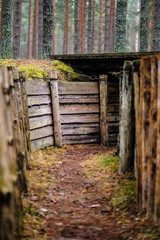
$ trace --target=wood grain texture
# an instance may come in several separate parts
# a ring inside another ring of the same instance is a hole
[[[41,116],[46,115],[50,115],[52,112],[51,105],[40,105],[42,106],[37,106],[29,107],[28,112],[29,110],[29,117]]]
[[[59,82],[58,84],[58,88],[59,94],[65,95],[64,94],[68,95],[75,94],[73,95],[86,94],[99,94],[99,90],[98,83],[96,82],[70,82],[72,83],[68,82]]]
[[[27,81],[26,85],[27,95],[39,95],[37,96],[42,95],[49,95],[50,93],[49,83],[46,81],[42,82],[44,81]]]
[[[52,125],[53,123],[52,115],[46,115],[44,116],[34,117],[29,119],[30,130],[37,129],[35,128],[40,128],[45,126]]]
[[[100,129],[99,127],[67,127],[69,128],[62,129],[62,136],[67,135],[85,135],[92,134],[96,134],[98,133],[99,135]]]
[[[51,103],[51,99],[50,95],[42,95],[38,96],[28,96],[28,104],[29,108],[31,106],[39,105],[50,104]]]
[[[49,136],[51,137],[48,137],[36,140],[31,141],[31,147],[32,151],[39,149],[42,149],[48,146],[54,146],[54,140],[53,136]]]
[[[71,114],[86,113],[99,113],[99,104],[61,104],[60,107],[60,112],[61,116],[63,114]]]
[[[100,118],[99,119],[99,114],[77,114],[75,115],[61,115],[61,123],[98,123]]]
[[[99,95],[60,95],[59,97],[59,101],[60,105],[62,103],[99,103]]]
[[[98,143],[100,142],[100,138],[99,135],[79,135],[75,136],[63,136],[62,140],[63,144],[78,144],[93,143]]]
[[[35,129],[31,131],[30,132],[30,139],[33,140],[42,138],[53,135],[53,126],[45,126],[47,127],[38,128],[40,129]]]

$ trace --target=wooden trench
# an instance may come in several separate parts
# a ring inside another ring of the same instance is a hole
[[[79,82],[62,82],[58,81],[55,72],[48,81],[27,81],[26,86],[28,101],[28,107],[30,131],[31,150],[42,148],[53,145],[60,146],[67,144],[101,144],[105,146],[116,146],[119,130],[119,81],[117,80],[112,81],[112,79],[106,75],[101,75],[99,81]]]

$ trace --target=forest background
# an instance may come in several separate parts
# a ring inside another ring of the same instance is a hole
[[[49,58],[49,54],[98,53],[127,52],[160,51],[160,0],[6,0],[1,0],[0,31],[0,48],[1,58],[42,59]]]

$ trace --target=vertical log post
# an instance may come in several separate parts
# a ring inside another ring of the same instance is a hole
[[[134,166],[134,114],[133,95],[133,91],[132,70],[132,63],[130,62],[125,62],[123,70],[122,94],[122,105],[121,110],[120,131],[120,163],[119,170],[120,174],[123,174],[127,172],[132,171]]]
[[[57,72],[53,71],[51,71],[50,74],[50,88],[51,92],[52,108],[53,121],[54,127],[54,133],[55,145],[61,147],[62,145],[62,141],[61,124],[60,118],[59,103],[58,85],[57,78]]]
[[[140,194],[141,190],[141,183],[140,185],[141,179],[141,175],[140,171],[138,174],[139,169],[141,172],[141,160],[138,156],[139,152],[139,144],[138,140],[139,134],[139,123],[140,105],[140,61],[138,60],[134,61],[133,62],[133,75],[134,93],[134,98],[135,116],[135,146],[134,163],[135,175],[137,179],[138,183],[138,191]],[[138,198],[140,199],[139,196]]]
[[[103,146],[108,146],[108,86],[107,88],[108,75],[100,75],[99,78],[99,82],[100,100],[100,126],[101,144]]]

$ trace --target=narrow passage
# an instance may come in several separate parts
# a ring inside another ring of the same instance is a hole
[[[29,191],[24,197],[24,228],[23,239],[33,240],[48,239],[58,240],[73,239],[109,240],[120,239],[144,239],[142,238],[137,238],[139,232],[142,227],[138,221],[136,209],[132,209],[132,213],[129,212],[128,215],[120,216],[124,213],[110,202],[114,197],[114,192],[119,181],[121,181],[121,176],[116,176],[117,173],[115,167],[109,169],[100,162],[101,156],[105,156],[106,153],[110,154],[114,154],[114,149],[108,149],[103,147],[97,146],[88,147],[84,146],[64,146],[62,149],[58,148],[51,148],[41,151],[37,151],[32,154],[30,165],[30,169],[27,173],[29,181]]]

